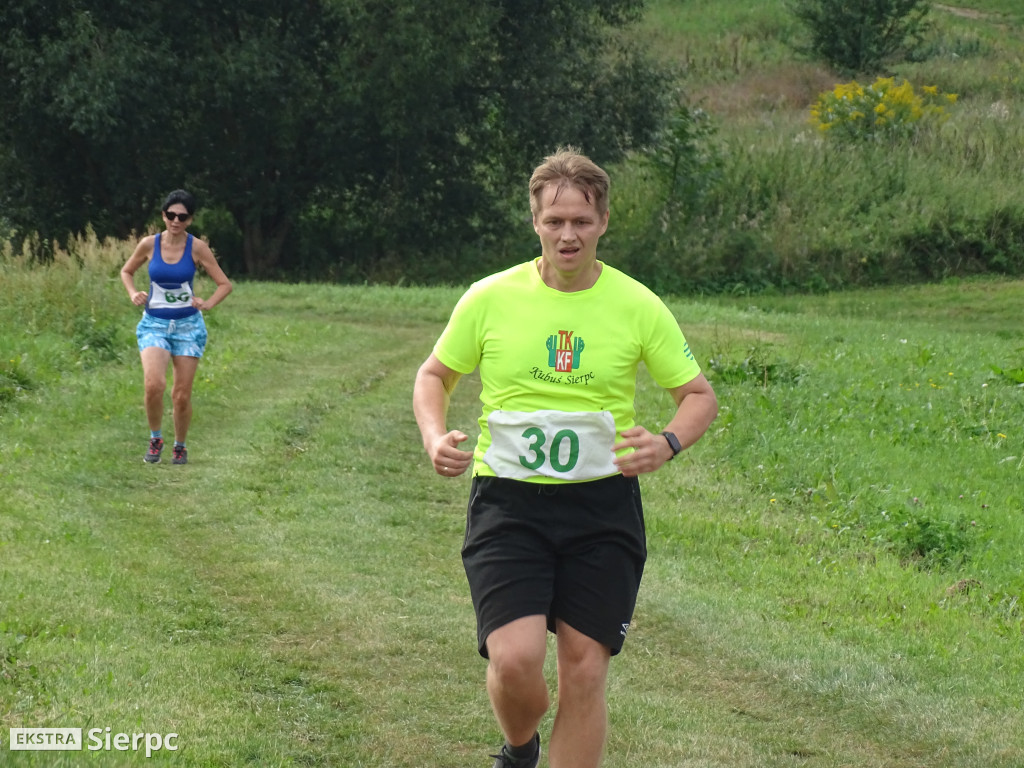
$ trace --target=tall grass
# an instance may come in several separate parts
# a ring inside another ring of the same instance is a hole
[[[4,392],[51,383],[62,375],[122,358],[131,330],[124,325],[123,289],[117,276],[120,265],[131,253],[133,243],[109,241],[100,243],[94,236],[88,235],[72,241],[68,249],[59,249],[45,268],[33,268],[34,260],[26,253],[17,253],[6,243],[0,253],[0,282],[4,299],[0,306],[0,325],[9,331],[0,336],[0,401]],[[121,290],[120,295],[110,289],[115,285]]]

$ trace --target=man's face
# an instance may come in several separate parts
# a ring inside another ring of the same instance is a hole
[[[569,185],[559,190],[556,184],[549,184],[540,195],[540,208],[533,218],[534,226],[542,246],[542,275],[546,269],[552,270],[558,281],[569,287],[579,287],[591,277],[597,258],[597,242],[607,229],[609,213],[600,214],[581,190]]]

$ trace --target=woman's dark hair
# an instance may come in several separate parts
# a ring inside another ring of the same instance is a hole
[[[186,209],[189,215],[194,215],[196,207],[196,202],[194,196],[181,188],[170,193],[164,202],[161,211],[166,212],[172,204],[182,204]]]

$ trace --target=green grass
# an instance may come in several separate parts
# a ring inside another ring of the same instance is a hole
[[[469,599],[459,560],[467,481],[442,481],[429,469],[410,410],[411,384],[461,290],[240,283],[228,302],[207,315],[212,339],[198,376],[189,466],[143,465],[146,434],[131,308],[115,276],[125,247],[92,244],[82,260],[34,270],[10,258],[0,261],[0,278],[19,298],[0,306],[0,375],[20,382],[0,404],[0,745],[4,765],[349,766],[484,765],[500,738],[489,712]],[[981,280],[817,296],[670,301],[720,397],[723,412],[706,439],[644,483],[651,555],[630,639],[611,667],[608,766],[820,768],[1015,768],[1024,762],[1024,624],[1019,553],[1024,505],[1024,389],[1002,371],[1024,366],[1018,325],[1024,282]],[[7,728],[46,726],[180,734],[177,753],[7,752]],[[643,377],[637,403],[646,426],[658,427],[671,409],[668,398]],[[476,423],[476,383],[468,376],[457,391],[450,423],[470,431]]]

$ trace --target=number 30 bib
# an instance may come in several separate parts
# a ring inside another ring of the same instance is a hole
[[[569,412],[546,410],[531,412],[498,411],[491,412],[488,418],[491,443],[483,458],[500,478],[523,479],[539,475],[570,481],[592,480],[618,473],[612,450],[617,435],[614,420],[611,412]]]

